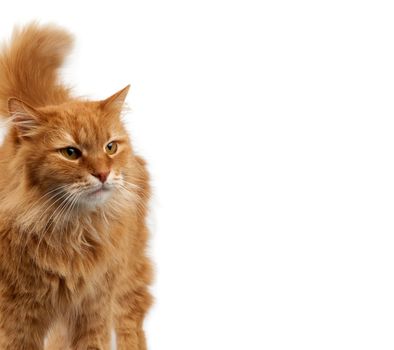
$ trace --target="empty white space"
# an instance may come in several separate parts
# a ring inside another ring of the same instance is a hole
[[[215,350],[222,349],[291,350],[394,349],[394,5],[392,1],[294,1],[146,0],[139,1],[11,1],[2,3],[0,34],[5,39],[15,25],[35,19],[65,26],[76,35],[76,48],[64,71],[64,79],[75,87],[75,93],[102,99],[130,83],[128,123],[136,151],[146,158],[151,172],[154,196],[149,220],[152,233],[150,252],[156,267],[156,280],[152,289],[156,301],[145,323],[150,350]]]

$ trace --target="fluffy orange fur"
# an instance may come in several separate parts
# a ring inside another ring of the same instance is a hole
[[[145,222],[149,193],[148,176],[144,161],[133,153],[129,138],[120,117],[128,87],[102,101],[90,101],[71,96],[71,92],[58,81],[57,71],[72,46],[72,38],[68,33],[57,27],[32,24],[15,31],[10,43],[4,46],[0,56],[0,113],[8,126],[8,132],[0,151],[0,350],[88,350],[109,350],[111,329],[115,329],[118,350],[146,350],[143,326],[143,318],[151,303],[148,287],[151,280],[151,267],[145,251],[148,234]]]

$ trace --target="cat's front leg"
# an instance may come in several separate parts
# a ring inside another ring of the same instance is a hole
[[[115,318],[115,325],[117,344],[117,350],[146,350],[147,346],[143,326],[143,322],[145,314],[151,303],[151,297],[149,291],[144,286],[138,290],[129,292],[122,295],[118,300],[119,304]]]
[[[43,350],[45,335],[47,331],[49,323],[49,316],[46,309],[41,305],[30,300],[26,300],[26,296],[17,296],[13,301],[12,298],[1,298],[0,313],[0,350]]]
[[[118,350],[147,350],[147,345],[143,327],[144,318],[152,303],[152,297],[149,291],[149,286],[152,279],[152,269],[150,261],[145,256],[140,256],[138,260],[138,265],[131,263],[129,267],[123,270],[123,274],[122,279],[118,282],[120,287],[115,289],[115,296],[114,321],[116,336]]]
[[[102,295],[97,295],[88,299],[83,302],[78,315],[71,318],[71,323],[70,327],[71,333],[71,348],[77,350],[110,350],[111,321],[111,301],[108,294],[102,293]]]

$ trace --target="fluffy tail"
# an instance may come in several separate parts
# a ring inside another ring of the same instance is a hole
[[[73,41],[71,35],[60,28],[52,25],[41,26],[35,23],[33,23],[25,27],[15,29],[10,43],[3,46],[0,56],[0,114],[4,116],[8,115],[7,106],[7,102],[10,97],[16,97],[26,102],[34,107],[38,107],[51,104],[58,104],[65,101],[68,96],[68,90],[59,83],[57,72],[71,48]]]

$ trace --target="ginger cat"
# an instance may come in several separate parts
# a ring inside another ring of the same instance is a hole
[[[149,195],[148,176],[144,161],[133,153],[129,138],[120,118],[122,107],[128,91],[127,87],[103,101],[90,101],[72,96],[69,90],[58,81],[57,72],[72,45],[72,37],[57,26],[42,26],[34,23],[14,32],[11,42],[4,46],[0,54],[0,115],[8,125],[8,132],[0,149],[0,350],[110,350],[110,331],[115,328],[118,350],[145,350],[146,344],[143,329],[143,318],[151,303],[148,287],[151,281],[151,266],[145,252],[148,235],[145,220]]]

